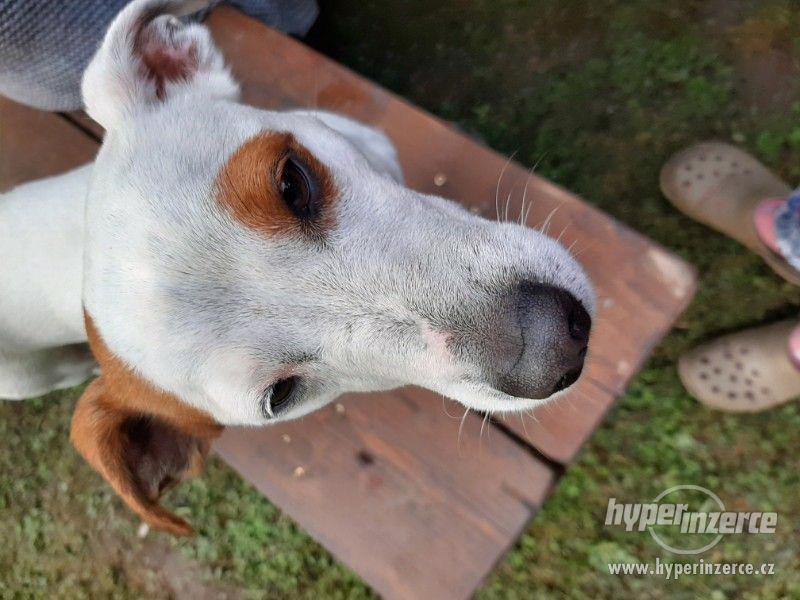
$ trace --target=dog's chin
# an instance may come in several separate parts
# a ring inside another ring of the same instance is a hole
[[[518,413],[531,410],[555,401],[569,393],[574,385],[542,399],[534,399],[511,396],[486,384],[467,382],[455,382],[446,385],[436,391],[472,410],[483,413]]]

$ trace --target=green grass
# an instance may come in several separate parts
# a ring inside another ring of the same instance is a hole
[[[738,598],[757,599],[800,598],[799,483],[800,409],[794,404],[759,415],[733,416],[703,410],[681,387],[674,368],[676,357],[696,343],[724,332],[798,313],[800,295],[741,247],[676,213],[658,191],[658,171],[670,154],[688,144],[709,138],[728,139],[749,149],[792,182],[800,181],[800,8],[787,0],[623,0],[369,1],[335,0],[324,3],[323,48],[342,62],[529,165],[683,256],[698,267],[701,278],[697,298],[567,473],[554,495],[478,595],[482,598]],[[0,596],[48,597],[165,597],[164,574],[145,565],[152,548],[134,539],[134,521],[67,445],[67,424],[77,389],[32,402],[0,404]],[[369,589],[273,507],[217,461],[212,461],[203,478],[173,495],[171,504],[191,513],[200,535],[193,540],[159,541],[194,574],[245,598],[356,598],[372,596]],[[604,567],[609,560],[674,560],[643,535],[602,526],[608,497],[639,503],[680,482],[710,487],[736,510],[778,510],[780,519],[776,536],[730,536],[702,558],[730,562],[777,563],[773,577],[688,577],[678,581],[609,576]]]

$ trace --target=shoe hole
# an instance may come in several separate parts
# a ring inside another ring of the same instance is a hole
[[[727,397],[732,400],[737,399],[738,395],[734,392],[728,392]]]
[[[686,164],[684,168],[687,171],[692,171],[693,167],[692,167],[691,163],[687,164]]]
[[[742,370],[744,366],[742,362],[738,361],[735,364],[736,369],[738,370]]]
[[[687,180],[682,182],[682,186],[685,188],[687,188],[691,186],[691,182]]]
[[[716,394],[720,392],[720,388],[717,386],[712,386],[711,391]]]
[[[754,377],[758,377],[760,376],[760,372],[758,369],[754,368],[751,371],[751,375]]]
[[[760,390],[761,393],[765,395],[769,395],[770,393],[770,389],[766,387],[762,387]]]
[[[745,378],[745,380],[744,381],[747,386],[752,386],[753,384],[753,380],[749,378]]]
[[[714,367],[713,372],[714,374],[719,375],[723,372],[722,371],[720,367]]]
[[[704,178],[704,174],[700,173],[697,176],[697,180],[703,180]]]
[[[749,349],[745,347],[741,347],[743,348],[740,348],[740,354],[742,355],[746,355],[749,353]]]
[[[738,382],[738,378],[736,375],[732,375],[729,377],[729,381],[732,383],[736,383]]]
[[[710,361],[708,357],[704,356],[700,358],[700,359],[701,364],[708,365]]]
[[[754,396],[753,392],[747,391],[744,395],[747,400],[752,402],[753,401],[755,400],[755,396]]]
[[[708,373],[704,372],[700,372],[699,376],[701,380],[706,380],[709,378]]]

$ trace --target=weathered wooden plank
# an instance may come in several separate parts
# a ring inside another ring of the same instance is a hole
[[[487,425],[481,438],[481,420],[467,418],[459,439],[459,420],[443,416],[441,397],[416,389],[402,398],[397,393],[349,397],[335,408],[329,408],[297,422],[262,430],[227,431],[218,447],[222,457],[267,496],[300,522],[303,527],[387,598],[469,598],[477,585],[519,534],[532,513],[543,502],[554,474],[500,432]]]
[[[441,399],[430,393],[418,390],[345,399],[341,404],[296,422],[265,429],[230,429],[216,446],[222,457],[387,598],[467,598],[516,537],[548,493],[554,478],[552,470],[507,436],[487,423],[481,440],[481,419],[469,414],[460,432],[460,420],[445,416]],[[90,160],[98,146],[88,135],[56,115],[40,113],[0,99],[0,191],[26,180],[55,174]]]
[[[0,189],[6,190],[23,182],[49,175],[55,175],[92,160],[97,152],[97,144],[85,136],[81,135],[67,122],[56,115],[33,110],[0,97]]]
[[[554,184],[529,173],[519,165],[461,135],[451,127],[295,41],[230,9],[222,8],[212,14],[208,24],[242,85],[244,101],[259,106],[277,108],[308,106],[334,110],[382,128],[396,144],[409,185],[416,189],[449,197],[493,219],[498,198],[503,210],[509,197],[509,214],[518,215],[526,185],[528,200],[534,203],[527,223],[539,226],[552,214],[548,231],[574,247],[596,286],[599,295],[598,312],[592,337],[586,383],[569,400],[555,407],[545,407],[536,413],[542,427],[531,427],[530,440],[542,452],[559,461],[569,462],[652,349],[692,298],[695,284],[694,271],[683,261]],[[516,418],[509,425],[524,434]]]

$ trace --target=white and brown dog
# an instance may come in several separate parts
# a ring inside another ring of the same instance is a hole
[[[565,248],[541,234],[517,224],[487,221],[442,198],[423,195],[404,187],[393,146],[381,133],[343,117],[316,111],[273,112],[237,104],[238,88],[203,25],[183,25],[176,17],[206,4],[198,1],[136,0],[119,14],[84,75],[83,92],[87,110],[107,131],[95,163],[60,176],[23,185],[0,198],[0,398],[21,399],[80,383],[101,369],[76,406],[71,439],[82,454],[147,523],[177,533],[188,533],[190,526],[157,503],[164,490],[201,466],[211,441],[225,425],[264,425],[297,417],[321,407],[343,392],[387,389],[406,384],[422,385],[478,411],[524,411],[558,395],[578,379],[586,352],[594,300],[586,275]]]

